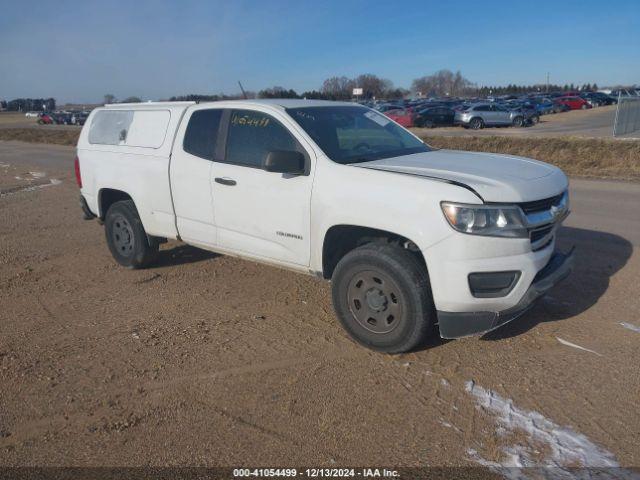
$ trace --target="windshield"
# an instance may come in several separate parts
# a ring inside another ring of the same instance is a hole
[[[334,107],[308,107],[287,109],[287,113],[293,118],[318,145],[331,160],[342,164],[357,163],[417,153],[430,151],[429,147],[385,116],[372,110],[355,106],[336,106]]]

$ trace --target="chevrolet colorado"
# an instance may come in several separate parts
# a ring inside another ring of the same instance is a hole
[[[75,167],[85,219],[98,217],[104,224],[107,245],[118,264],[131,268],[142,268],[154,262],[161,242],[174,238],[201,248],[291,269],[331,280],[333,302],[338,319],[355,340],[370,348],[391,353],[410,351],[436,332],[446,339],[488,332],[518,317],[547,291],[571,272],[573,255],[555,252],[556,230],[569,212],[568,180],[559,168],[530,159],[505,155],[434,149],[381,113],[356,104],[305,100],[247,100],[208,103],[172,102],[109,105],[93,110],[79,137]]]

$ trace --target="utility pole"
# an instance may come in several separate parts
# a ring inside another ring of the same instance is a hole
[[[549,91],[549,72],[547,72],[546,79],[546,93],[550,92]]]
[[[238,81],[238,83],[242,92],[244,99],[247,99],[247,96],[245,91],[240,81]]]

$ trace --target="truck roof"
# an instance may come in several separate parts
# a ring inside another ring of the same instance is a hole
[[[200,103],[223,104],[232,106],[253,105],[266,105],[278,107],[285,109],[294,108],[332,106],[361,106],[353,102],[344,102],[323,100],[299,99],[248,99],[246,100],[224,100],[208,102],[198,102]],[[191,101],[184,101],[182,102],[152,102],[130,103],[107,104],[103,107],[110,109],[122,109],[120,108],[133,109],[139,108],[142,109],[176,107],[186,107],[198,103]]]

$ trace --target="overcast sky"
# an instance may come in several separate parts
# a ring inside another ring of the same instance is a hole
[[[258,90],[276,85],[301,91],[319,88],[325,78],[335,75],[355,76],[361,73],[373,73],[392,80],[396,86],[409,87],[412,79],[442,69],[461,70],[464,76],[480,85],[494,85],[544,83],[548,71],[552,83],[640,84],[640,0],[612,1],[405,1],[280,1],[266,0],[187,1],[116,0],[100,1],[30,1],[0,0],[0,98],[33,97],[54,97],[60,102],[101,102],[105,93],[113,93],[117,97],[138,96],[146,100],[191,93],[237,93],[239,79],[247,90]]]

